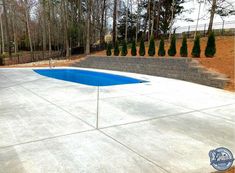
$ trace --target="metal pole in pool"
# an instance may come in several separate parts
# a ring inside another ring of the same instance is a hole
[[[99,115],[99,86],[98,84],[97,91],[97,108],[96,121],[96,129],[98,129],[98,127],[99,119],[98,121]]]

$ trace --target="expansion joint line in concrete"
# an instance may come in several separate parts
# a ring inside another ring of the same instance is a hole
[[[167,115],[158,117],[151,118],[137,121],[125,123],[114,125],[104,127],[98,128],[101,129],[106,129],[116,127],[128,125],[140,123],[145,122],[156,120],[165,118],[179,116],[195,112],[198,112],[194,110],[190,111],[180,113]]]
[[[62,137],[69,136],[77,134],[85,133],[88,132],[95,131],[98,129],[91,129],[87,130],[75,132],[70,133],[66,134],[58,135],[50,137],[40,139],[36,140],[29,141],[20,143],[18,143],[11,145],[4,146],[0,146],[0,149],[11,148],[9,147],[14,147],[22,145],[29,144],[33,143],[40,142],[52,139],[54,139]]]
[[[169,171],[162,167],[161,166],[150,159],[144,156],[128,146],[118,140],[111,136],[99,129],[97,130],[107,137],[111,139],[120,145],[124,147],[135,154],[147,161],[153,164],[154,165],[167,173],[171,173]]]
[[[235,102],[230,103],[216,106],[203,108],[199,109],[196,109],[187,107],[173,103],[162,99],[156,98],[152,98],[154,97],[149,96],[149,94],[139,94],[142,95],[154,100],[155,99],[169,104],[180,107],[187,109],[191,109],[192,111],[196,111],[200,112],[206,110],[217,108],[228,106],[233,105],[235,104]]]
[[[40,78],[38,79],[37,79],[25,82],[19,83],[21,82],[14,84],[16,85],[13,85],[5,87],[1,87],[0,90],[5,89],[6,89],[17,86],[21,86],[21,85],[29,83],[34,82],[41,80],[45,79],[44,78]],[[8,78],[8,79],[12,81],[12,80]]]
[[[235,123],[233,120],[223,117],[216,115],[215,114],[202,111],[197,111],[204,114],[206,114],[211,117],[215,117],[219,119],[228,121],[232,123]]]
[[[56,104],[50,101],[39,95],[31,90],[28,89],[21,85],[21,87],[25,89],[26,90],[27,90],[38,97],[44,100],[52,105],[53,105],[59,109],[65,112],[71,116],[77,119],[78,119],[86,124],[91,127],[95,129],[95,126],[92,125],[85,121],[79,117],[72,114],[68,111],[62,108]]]

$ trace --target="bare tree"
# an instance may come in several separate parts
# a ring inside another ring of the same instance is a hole
[[[140,3],[139,5],[139,0],[137,0],[137,13],[136,26],[136,34],[135,41],[137,44],[138,38],[139,27],[140,19],[140,8],[139,7]]]
[[[149,27],[148,32],[148,40],[150,40],[150,36],[151,22],[151,0],[148,0],[148,29]]]
[[[103,0],[102,8],[101,15],[101,20],[100,35],[100,44],[103,45],[104,43],[104,22],[105,14],[106,4],[106,0]]]
[[[113,45],[115,43],[116,39],[116,34],[117,30],[116,32],[117,27],[116,29],[117,21],[116,22],[117,18],[117,0],[114,0],[113,16],[113,31],[112,29],[113,35]]]
[[[30,18],[29,11],[30,7],[28,3],[28,0],[21,0],[24,5],[25,17],[26,24],[26,28],[28,36],[30,49],[30,52],[33,53],[33,48],[31,35],[30,24]]]
[[[208,33],[212,31],[213,22],[216,8],[216,4],[217,0],[212,0],[212,4],[210,12],[210,19],[208,29]]]
[[[155,0],[153,0],[153,5],[152,18],[152,22],[151,31],[151,35],[153,35],[154,26],[155,16],[155,9],[156,11],[155,7],[156,9],[156,4]]]
[[[2,0],[3,6],[3,12],[5,19],[6,32],[6,36],[8,44],[8,50],[9,56],[11,59],[11,54],[12,56],[11,51],[11,40],[9,32],[8,18],[7,13],[5,0]]]
[[[138,33],[148,31],[148,36],[156,31],[162,31],[166,34],[169,30],[169,22],[171,18],[170,8],[171,4],[169,1],[157,0],[74,0],[0,0],[4,5],[3,14],[0,19],[1,39],[1,52],[10,50],[9,55],[11,54],[11,49],[12,41],[14,41],[15,47],[15,54],[18,50],[30,50],[33,56],[33,51],[39,50],[44,52],[48,50],[50,55],[55,50],[63,50],[64,55],[69,57],[72,51],[72,49],[78,47],[85,48],[85,53],[90,54],[90,45],[98,42],[102,45],[104,45],[105,40],[104,38],[106,33],[112,29],[113,39],[113,43],[116,41],[118,36],[117,32],[119,29],[120,38],[127,41],[134,38],[137,43]],[[113,20],[112,27],[109,22],[110,18]],[[176,4],[174,14],[178,12]],[[175,1],[177,5],[179,1]],[[124,10],[123,6],[127,7]],[[9,46],[7,48],[3,46]]]
[[[47,46],[46,41],[46,37],[47,33],[45,32],[47,32],[46,23],[46,1],[45,0],[41,0],[42,8],[42,34],[43,38],[42,36],[43,40],[42,42],[43,44],[43,52],[46,51],[46,44]]]
[[[128,19],[129,5],[129,0],[127,0],[126,5],[126,17],[125,15],[126,20],[125,29],[125,40],[127,43],[128,39],[127,41],[128,35]]]
[[[62,18],[62,23],[64,35],[64,47],[66,51],[66,57],[69,57],[69,53],[70,55],[69,50],[70,52],[69,48],[69,44],[68,31],[68,11],[67,0],[63,0],[61,4],[62,11],[61,9],[62,14],[61,12]]]
[[[0,6],[0,22],[1,36],[1,49],[0,53],[3,52],[4,54],[5,50],[5,45],[4,36],[3,25],[2,16],[3,12],[3,8],[4,7]]]
[[[156,23],[156,33],[158,38],[159,30],[159,25],[160,21],[159,23],[160,17],[160,12],[162,0],[159,0],[157,6],[157,10]]]
[[[48,39],[49,51],[49,55],[51,55],[52,47],[51,32],[51,1],[48,1]]]
[[[91,17],[91,10],[93,2],[92,1],[94,0],[88,0],[87,9],[87,19],[86,17],[87,21],[86,36],[86,54],[90,54],[90,31]]]

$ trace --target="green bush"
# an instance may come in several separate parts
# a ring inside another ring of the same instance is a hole
[[[115,56],[119,56],[120,53],[119,46],[118,42],[116,40],[114,47],[114,54]]]
[[[154,36],[151,36],[149,47],[148,52],[149,57],[150,56],[154,56],[155,54],[155,45]]]
[[[194,44],[191,55],[194,57],[200,57],[201,50],[200,49],[200,37],[201,36],[197,35],[194,41]]]
[[[110,43],[107,44],[106,54],[107,56],[111,56],[112,54],[112,53],[111,51],[112,47]]]
[[[212,32],[211,32],[208,37],[208,40],[207,45],[205,51],[205,56],[208,57],[213,57],[214,56],[216,52],[215,37],[214,33]]]
[[[180,53],[181,57],[187,57],[188,55],[187,42],[187,38],[185,34],[183,36],[182,45],[180,49]]]
[[[136,56],[137,52],[136,48],[136,44],[134,40],[132,43],[131,52],[132,57],[133,56]]]
[[[126,41],[124,41],[122,47],[121,55],[124,56],[126,56],[128,52],[127,48],[127,44]]]
[[[141,38],[140,46],[139,51],[139,55],[141,56],[145,56],[145,46],[143,38]]]
[[[171,39],[170,49],[169,47],[168,51],[168,55],[171,56],[175,56],[176,52],[176,38],[175,34],[174,34]]]
[[[164,40],[165,39],[161,38],[158,51],[158,55],[161,56],[165,56],[165,51],[164,44]]]

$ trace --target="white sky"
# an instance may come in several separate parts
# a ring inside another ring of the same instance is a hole
[[[193,26],[191,25],[196,25],[199,8],[199,4],[197,0],[191,0],[188,2],[183,4],[185,9],[189,9],[193,8],[193,10],[191,14],[187,13],[183,13],[182,15],[178,16],[175,22],[174,27],[180,27],[176,30],[185,30],[190,24],[192,29]],[[199,21],[199,29],[203,29],[204,28],[204,24],[208,24],[209,22],[210,12],[209,14],[208,9],[210,9],[211,5],[207,2],[206,4],[204,3],[201,4],[201,7]],[[231,15],[227,17],[223,17],[223,20],[225,20],[225,24],[224,27],[227,28],[235,28],[235,15]],[[220,16],[219,15],[215,15],[214,22],[214,28],[218,28],[222,27],[222,20]],[[181,18],[185,18],[190,18],[194,20],[194,22],[190,22],[179,20],[177,19]],[[234,6],[235,4],[235,0],[227,0],[230,1],[233,5]],[[206,27],[208,27],[207,25]]]

